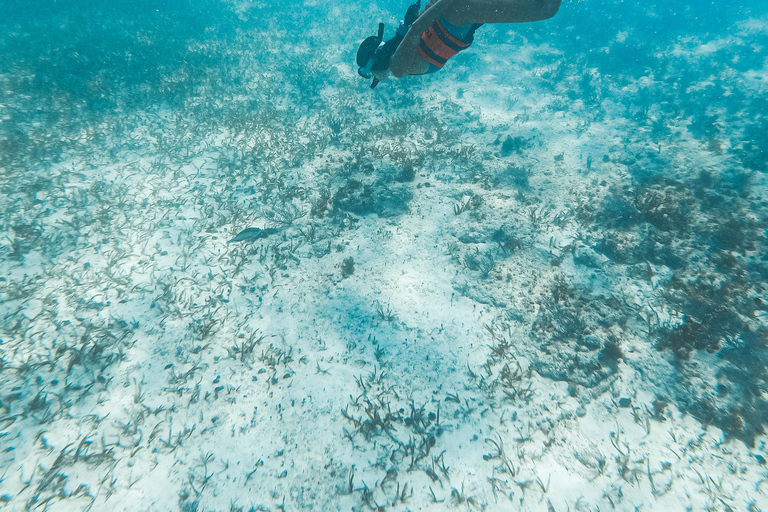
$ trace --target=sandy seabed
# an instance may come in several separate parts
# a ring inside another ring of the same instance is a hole
[[[184,104],[111,115],[68,135],[59,158],[41,158],[24,174],[4,172],[2,206],[0,421],[0,508],[11,510],[499,510],[758,510],[768,508],[768,472],[764,434],[742,435],[751,421],[729,401],[713,409],[730,411],[729,427],[703,418],[692,404],[724,385],[722,351],[743,343],[738,336],[723,336],[716,350],[679,341],[691,322],[664,290],[671,282],[710,272],[703,249],[679,234],[699,230],[711,214],[679,209],[690,199],[683,187],[705,170],[717,175],[735,164],[728,139],[704,142],[689,132],[687,119],[663,118],[663,134],[627,113],[640,88],[664,87],[661,76],[611,81],[593,69],[574,77],[557,49],[512,35],[506,47],[459,57],[440,76],[382,83],[373,95],[360,86],[344,52],[331,50],[312,70],[331,77],[308,101],[303,95],[308,79],[249,65],[247,94],[220,96],[204,89]],[[757,244],[725,250],[738,261],[759,261],[764,242],[766,174],[753,172],[747,195],[734,200],[757,234]],[[651,256],[640,262],[628,256],[643,230],[672,234],[670,245],[689,267]],[[765,281],[753,285],[754,313],[744,321],[751,332],[766,333]],[[233,41],[243,63],[259,62],[258,35],[246,32]],[[671,49],[692,60],[719,42],[688,40]],[[737,78],[740,88],[764,95],[766,68]],[[607,197],[633,196],[636,216],[626,221]],[[637,181],[637,168],[652,169],[662,161],[669,180]],[[734,38],[766,33],[766,25],[752,21],[737,30]],[[247,241],[229,241],[248,227],[276,230]],[[593,84],[594,97],[568,98],[585,81]],[[662,119],[665,111],[652,101],[644,115]],[[286,58],[298,58],[312,49],[298,44]],[[637,223],[637,233],[618,225]],[[32,124],[30,138],[44,129]]]

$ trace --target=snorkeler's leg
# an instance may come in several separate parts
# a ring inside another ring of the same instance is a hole
[[[416,55],[412,60],[407,67],[403,69],[403,73],[399,76],[410,75],[422,75],[427,73],[429,69],[429,63],[423,60],[420,56]]]
[[[552,17],[558,12],[561,0],[465,0],[452,3],[451,10],[445,13],[446,18],[451,24],[462,25],[476,23],[516,23],[541,21]]]
[[[429,68],[429,64],[419,57],[407,63],[400,63],[396,65],[400,73],[395,76],[412,75],[419,75],[427,73]],[[409,29],[418,18],[420,14],[418,10],[420,6],[420,0],[409,7],[403,21],[397,29],[398,34],[406,36]],[[437,1],[433,0],[430,5]],[[391,69],[391,61],[390,66]]]
[[[456,25],[463,25],[481,23],[517,23],[538,21],[550,18],[558,12],[561,0],[437,0],[430,3],[413,24],[391,59],[390,69],[395,77],[425,73],[429,65],[421,59],[417,51],[421,35],[440,15],[444,15],[449,23]]]
[[[437,0],[430,3],[411,26],[392,58],[390,62],[390,70],[395,77],[423,74],[427,72],[429,65],[418,54],[417,49],[420,42],[421,36],[438,17],[454,7],[452,6],[457,3],[464,3],[465,0]]]

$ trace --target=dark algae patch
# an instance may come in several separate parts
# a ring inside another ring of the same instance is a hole
[[[768,382],[768,330],[760,319],[765,315],[766,276],[764,258],[767,250],[768,211],[756,196],[749,170],[733,167],[718,172],[674,167],[655,156],[648,158],[641,154],[626,163],[639,170],[630,185],[614,189],[603,199],[590,232],[596,242],[595,248],[616,264],[629,266],[637,278],[656,279],[652,268],[667,269],[669,279],[661,280],[656,288],[653,311],[649,313],[648,338],[662,357],[668,356],[677,369],[675,381],[670,383],[679,407],[694,414],[698,419],[723,429],[729,435],[751,443],[755,435],[763,433],[768,422],[768,401],[762,391]],[[668,177],[648,172],[657,165],[666,165]],[[657,313],[665,310],[671,317],[664,319]]]
[[[404,214],[408,212],[408,204],[411,197],[411,192],[402,186],[392,187],[381,181],[371,184],[354,179],[349,179],[344,185],[337,190],[333,197],[333,206],[339,210],[361,216],[376,214],[382,217],[390,217]]]
[[[571,284],[563,276],[554,282],[549,295],[542,298],[538,306],[539,312],[532,325],[531,333],[541,344],[540,356],[530,367],[543,376],[592,388],[616,373],[619,361],[623,356],[620,344],[621,332],[626,326],[627,319],[623,316],[620,305],[615,299],[593,293],[583,288]]]

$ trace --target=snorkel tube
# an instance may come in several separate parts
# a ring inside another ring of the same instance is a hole
[[[384,73],[388,72],[391,59],[411,25],[418,17],[421,1],[418,0],[407,9],[404,19],[397,30],[395,36],[387,41],[383,42],[385,23],[379,23],[377,35],[366,38],[361,44],[357,52],[356,61],[359,67],[358,74],[367,79],[373,79],[370,88],[375,88],[381,80],[374,76],[374,72]]]

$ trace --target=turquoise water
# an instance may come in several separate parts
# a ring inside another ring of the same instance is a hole
[[[10,510],[388,510],[767,510],[768,326],[768,157],[768,8],[761,3],[565,1],[554,18],[537,23],[482,26],[473,45],[433,75],[385,80],[372,91],[355,66],[356,47],[384,21],[388,39],[408,5],[397,2],[135,2],[0,2],[0,508]]]

